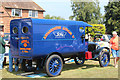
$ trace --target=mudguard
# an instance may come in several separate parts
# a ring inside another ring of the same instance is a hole
[[[107,54],[108,52],[110,56],[110,49],[107,47],[101,47],[97,49],[93,52],[93,55],[98,56],[100,55],[100,53],[104,48],[107,49]]]

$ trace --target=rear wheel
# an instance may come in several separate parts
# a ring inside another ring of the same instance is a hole
[[[47,60],[45,66],[46,74],[47,72],[48,76],[54,77],[55,76],[59,75],[61,73],[63,66],[63,62],[60,56],[58,55],[51,55]]]
[[[82,58],[80,59],[79,57],[75,57],[74,60],[77,65],[81,65],[84,64],[85,60],[86,59]]]
[[[28,60],[24,59],[23,60],[21,64],[21,70],[27,72],[32,71],[32,61],[30,60],[26,61]]]
[[[105,67],[109,65],[110,60],[110,56],[108,51],[106,50],[108,49],[104,49],[100,52],[99,59],[99,63],[101,67]]]

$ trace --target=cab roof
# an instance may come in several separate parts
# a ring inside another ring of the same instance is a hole
[[[77,26],[88,27],[86,26],[91,27],[93,27],[87,23],[82,21],[78,21],[66,20],[60,20],[46,19],[42,19],[28,18],[23,18],[21,19],[16,19],[22,21],[27,21],[31,20],[32,22],[32,24],[46,24],[59,25],[73,26]]]

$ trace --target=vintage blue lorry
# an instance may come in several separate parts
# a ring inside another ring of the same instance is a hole
[[[99,47],[96,43],[92,42],[89,43],[87,38],[86,40],[85,37],[85,28],[92,27],[92,26],[82,21],[77,21],[61,20],[57,20],[39,19],[28,18],[24,18],[22,19],[16,19],[11,21],[10,24],[10,40],[11,52],[12,58],[17,58],[17,60],[18,62],[21,58],[22,60],[21,66],[22,70],[25,70],[29,68],[27,67],[32,67],[32,62],[35,61],[36,63],[36,68],[39,68],[44,66],[47,74],[49,75],[47,76],[56,76],[60,74],[62,70],[63,66],[63,65],[65,62],[64,58],[74,59],[75,63],[79,65],[79,64],[83,64],[85,60],[98,58],[99,60],[100,66],[103,67],[108,66],[108,65],[110,61],[109,48],[105,47]]]

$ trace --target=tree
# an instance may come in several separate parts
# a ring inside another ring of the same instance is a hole
[[[59,17],[61,16],[56,17],[58,16],[50,16],[48,13],[46,16],[45,14],[45,19],[53,19],[60,20],[64,20],[66,19]]]
[[[107,6],[105,6],[105,17],[106,21],[105,19],[105,24],[107,31],[107,33],[111,33],[113,31],[117,31],[120,35],[120,1],[118,2],[109,2]]]
[[[94,37],[96,32],[101,32],[99,33],[105,34],[106,29],[105,26],[106,25],[101,24],[89,24],[93,26],[94,27],[88,27],[88,32]],[[86,31],[87,34],[87,27],[85,31]]]
[[[89,26],[88,31],[91,35],[95,36],[94,30],[95,31],[99,31],[103,34],[105,34],[105,26],[100,26],[96,24],[100,24],[103,23],[103,19],[104,21],[103,17],[100,12],[100,9],[98,0],[93,0],[96,2],[75,2],[72,0],[71,3],[72,5],[71,6],[73,11],[73,15],[69,17],[70,20],[74,20],[73,19],[78,21],[82,21],[86,22],[90,24],[96,25],[98,26],[93,26],[92,28],[90,27]]]
[[[102,17],[100,11],[99,3],[98,0],[94,0],[97,2],[77,2],[71,1],[72,6],[71,4],[71,6],[73,11],[73,15],[68,18],[71,20],[73,20],[74,19],[78,21],[82,21],[92,24],[102,23]]]
[[[43,18],[47,19],[51,19],[50,15],[45,15],[45,17]]]

